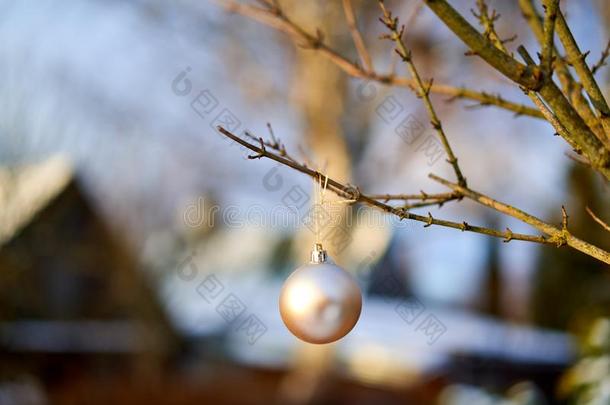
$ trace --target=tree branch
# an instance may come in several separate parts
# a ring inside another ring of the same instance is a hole
[[[369,197],[387,202],[391,200],[419,200],[423,201],[432,200],[448,199],[456,196],[456,193],[451,192],[447,193],[443,193],[431,194],[426,193],[422,190],[419,194],[373,194],[369,195]]]
[[[610,226],[593,213],[593,211],[588,207],[586,207],[586,210],[589,215],[599,224],[607,231],[610,232]]]
[[[572,147],[578,154],[582,153],[581,149],[572,138],[565,128],[550,109],[544,103],[535,92],[522,87],[524,92],[533,102],[538,108],[544,117],[553,127],[557,134],[561,135]],[[494,22],[498,17],[495,13],[495,9],[490,16],[485,0],[477,0],[477,5],[479,9],[479,14],[475,14],[481,24],[485,29],[485,36],[493,43],[495,47],[504,52],[508,53],[507,49],[499,38],[495,30]],[[521,45],[518,50],[527,65],[535,66],[535,63],[525,48]]]
[[[567,245],[605,263],[610,264],[610,253],[600,248],[573,236],[567,229],[567,215],[562,207],[563,218],[562,227],[560,228],[545,222],[540,219],[517,208],[493,199],[480,193],[441,178],[430,173],[429,177],[453,190],[461,193],[467,198],[526,223],[547,235],[550,241],[555,242],[558,246]]]
[[[551,108],[557,117],[581,148],[593,167],[610,180],[610,150],[605,149],[603,145],[578,114],[554,83],[550,80],[546,80],[541,70],[537,67],[525,66],[498,49],[488,40],[475,29],[452,7],[444,0],[424,0],[427,6],[467,45],[478,55],[497,70],[526,89],[538,92]],[[558,27],[562,15],[558,14]]]
[[[253,144],[220,127],[221,133],[254,152],[249,158],[254,159],[267,158],[288,166],[315,179],[326,178],[328,189],[339,195],[406,219],[425,223],[424,227],[435,225],[502,238],[507,242],[514,239],[559,246],[566,245],[610,265],[610,253],[576,237],[568,229],[568,214],[562,206],[562,222],[559,227],[546,222],[511,205],[500,202],[469,188],[463,176],[429,97],[431,91],[448,94],[454,97],[466,97],[499,105],[506,103],[500,98],[481,93],[469,94],[472,90],[438,86],[423,82],[402,39],[403,28],[398,29],[398,20],[388,12],[380,1],[384,16],[382,20],[390,30],[389,38],[395,42],[397,53],[406,64],[412,78],[378,74],[371,70],[349,61],[324,43],[321,33],[312,35],[286,17],[275,1],[264,1],[268,8],[261,8],[243,4],[230,0],[221,0],[229,9],[249,16],[286,33],[303,46],[318,51],[350,75],[387,84],[400,85],[411,88],[423,100],[457,178],[455,183],[431,174],[430,178],[450,188],[452,193],[388,195],[365,195],[358,189],[329,178],[290,157],[271,131],[272,142],[251,136],[257,143]],[[553,53],[557,54],[553,40],[555,30],[562,40],[562,29],[572,36],[558,8],[558,0],[544,0],[548,10],[543,23],[535,16],[531,18],[540,24],[542,51],[540,66],[536,65],[525,50],[525,65],[514,59],[507,51],[493,30],[493,15],[487,23],[492,31],[483,36],[444,0],[424,0],[425,4],[475,53],[497,70],[524,89],[540,109],[535,116],[546,118],[566,140],[586,157],[591,166],[610,179],[610,150],[598,139],[596,130],[589,126],[590,115],[582,114],[582,104],[576,110],[552,80]],[[463,196],[525,223],[540,231],[544,235],[515,234],[509,229],[503,231],[435,218],[429,212],[427,216],[412,213],[409,209],[442,204],[448,201],[462,199]],[[567,93],[572,100],[579,100],[580,90],[561,59],[557,57],[558,75],[562,81],[578,89],[578,93]],[[570,51],[564,43],[570,64],[575,55],[582,56],[572,37],[574,50]],[[397,207],[387,204],[389,199],[406,201],[403,207]],[[351,12],[352,36],[356,25],[350,3],[346,19]],[[514,112],[528,107],[509,104]],[[590,108],[594,123],[599,122]],[[359,54],[365,66],[361,48]],[[592,76],[582,57],[581,61]],[[591,99],[595,107],[599,111],[595,100]],[[553,24],[553,13],[558,17]],[[585,82],[585,90],[590,95],[589,90]],[[602,125],[604,115],[600,110]],[[362,38],[356,28],[356,36]]]
[[[434,218],[429,212],[427,216],[415,214],[404,209],[391,206],[362,193],[358,189],[351,186],[345,185],[325,175],[302,164],[293,162],[266,149],[255,145],[248,142],[219,126],[217,128],[221,133],[234,141],[251,150],[256,153],[251,158],[268,158],[307,175],[315,179],[323,178],[327,183],[327,189],[342,197],[350,199],[381,210],[388,213],[395,215],[402,219],[417,221],[425,224],[424,227],[434,225],[501,238],[506,242],[517,240],[532,242],[543,244],[556,244],[556,242],[544,236],[531,235],[518,233],[514,233],[508,228],[504,231],[483,227],[471,225],[465,222],[456,222]]]
[[[553,44],[556,57],[554,62],[556,71],[564,93],[569,99],[576,110],[581,117],[602,143],[605,138],[605,133],[600,121],[595,115],[589,103],[582,93],[582,85],[576,82],[573,77],[564,60],[560,55],[554,44]],[[536,10],[532,0],[519,0],[519,5],[525,18],[541,46],[543,46],[545,40],[542,20]]]
[[[430,85],[424,85],[416,68],[411,56],[411,51],[407,49],[402,38],[402,34],[404,26],[398,31],[398,17],[392,17],[391,12],[386,9],[382,0],[379,3],[383,13],[383,17],[381,20],[391,32],[390,38],[396,45],[396,51],[402,59],[407,65],[411,76],[415,81],[416,85],[415,94],[423,100],[431,120],[431,124],[436,131],[440,139],[444,149],[448,157],[447,161],[451,164],[460,185],[466,186],[467,182],[461,171],[456,157],[452,149],[439,119],[429,97]]]
[[[606,61],[608,57],[610,54],[610,40],[609,40],[606,45],[606,46],[602,52],[600,58],[591,68],[591,72],[594,76],[600,68],[606,65]]]
[[[552,125],[558,135],[559,135],[566,140],[577,154],[582,154],[582,151],[576,142],[572,140],[572,138],[563,125],[554,114],[534,92],[528,92],[532,94],[532,99],[536,105],[537,105],[547,121]]]
[[[498,49],[486,38],[482,35],[473,27],[451,6],[444,0],[424,0],[426,4],[464,43],[468,45],[473,52],[478,55],[497,70],[512,80],[529,89],[534,90],[538,90],[542,85],[542,72],[536,67],[529,67],[520,63],[510,56]]]
[[[355,15],[353,9],[352,5],[351,0],[342,0],[345,17],[353,40],[353,41],[365,70],[368,72],[374,71],[372,60],[359,30],[358,29]]]
[[[496,13],[495,8],[490,14],[485,0],[477,0],[477,7],[479,12],[478,14],[471,10],[474,16],[478,19],[480,23],[485,29],[484,36],[497,48],[508,54],[507,50],[504,44],[506,42],[501,39],[497,33],[494,25],[496,20],[499,19],[500,15]]]
[[[549,80],[552,76],[553,55],[554,45],[554,33],[559,4],[559,0],[544,0],[545,16],[543,25],[544,35],[544,41],[542,45],[541,64],[542,69],[545,75]]]
[[[606,139],[610,139],[610,109],[591,71],[587,65],[585,59],[588,53],[582,54],[568,26],[562,13],[559,11],[557,19],[557,26],[556,28],[558,36],[564,47],[569,62],[574,68],[583,85],[584,89],[588,95],[593,105],[600,115],[600,119],[606,135]]]
[[[415,81],[409,78],[390,74],[382,74],[372,71],[368,71],[344,57],[321,41],[319,37],[312,35],[291,20],[278,8],[267,9],[241,3],[234,0],[215,0],[230,12],[235,12],[255,20],[277,30],[285,33],[293,39],[295,43],[300,44],[319,53],[328,59],[347,74],[353,77],[376,82],[387,85],[392,85],[415,88]],[[537,109],[514,102],[508,101],[499,96],[460,87],[456,87],[444,84],[433,84],[429,91],[434,93],[446,95],[454,99],[461,98],[474,100],[485,106],[495,106],[513,112],[518,116],[523,115],[539,118],[544,118]]]

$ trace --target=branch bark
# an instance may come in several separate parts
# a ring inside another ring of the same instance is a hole
[[[544,41],[542,45],[541,62],[542,69],[545,75],[550,78],[552,76],[553,64],[554,38],[554,33],[559,5],[559,0],[544,0],[545,11],[545,15],[543,27],[544,31]]]
[[[587,54],[582,54],[572,34],[562,13],[559,11],[557,21],[557,34],[565,49],[568,61],[574,68],[583,85],[583,86],[593,105],[600,115],[600,119],[606,135],[606,140],[610,139],[610,109],[594,77],[592,72],[587,65],[585,59]]]
[[[474,28],[452,7],[444,0],[424,0],[426,4],[461,40],[490,65],[510,79],[527,89],[538,92],[553,111],[559,120],[570,134],[571,138],[578,144],[594,169],[598,170],[606,179],[610,180],[610,153],[593,133],[550,78],[545,78],[543,73],[537,66],[527,66],[520,63],[497,48]],[[558,15],[558,32],[560,27],[561,14]]]
[[[567,245],[605,263],[610,264],[610,253],[596,246],[582,240],[576,237],[569,232],[567,228],[567,216],[562,206],[562,210],[564,218],[561,229],[519,209],[508,204],[500,202],[480,193],[441,178],[430,173],[430,178],[442,184],[472,200],[497,211],[522,221],[528,224],[547,235],[551,241],[557,244],[558,246]]]
[[[605,138],[605,133],[601,123],[595,115],[589,103],[582,93],[582,85],[575,81],[563,58],[559,53],[554,43],[553,45],[555,56],[555,70],[564,93],[569,99],[576,110],[589,127],[601,141]],[[541,46],[544,44],[544,30],[542,20],[538,14],[532,0],[519,0],[519,4],[523,15]]]

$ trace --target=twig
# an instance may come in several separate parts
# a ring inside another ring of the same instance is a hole
[[[584,166],[590,167],[590,163],[584,157],[580,155],[574,154],[567,152],[565,152],[565,154],[568,158],[577,163]]]
[[[582,154],[582,151],[578,144],[557,117],[538,95],[536,93],[524,88],[522,89],[538,107],[546,119],[553,127],[558,135],[562,136],[572,147],[577,154]],[[534,65],[535,63],[529,53],[522,44],[518,49],[518,52],[528,65]]]
[[[246,141],[219,126],[217,129],[223,134],[238,143],[255,152],[257,156],[265,157],[292,168],[315,179],[324,178],[327,182],[327,189],[342,197],[346,197],[367,205],[395,215],[402,219],[412,220],[424,223],[428,226],[435,225],[445,227],[487,235],[504,239],[505,241],[518,240],[546,244],[555,244],[556,242],[544,236],[532,235],[518,233],[514,233],[508,229],[505,231],[501,231],[489,228],[471,225],[465,222],[456,222],[434,218],[429,212],[427,216],[415,214],[401,208],[391,206],[361,193],[354,194],[354,187],[346,185],[326,176],[321,173],[306,166],[292,161]]]
[[[544,41],[542,45],[541,66],[547,80],[552,80],[553,51],[554,49],[554,34],[555,26],[559,4],[559,0],[544,0],[545,15],[543,24],[544,34]]]
[[[562,206],[562,215],[563,219],[561,229],[555,226],[545,222],[538,218],[506,203],[502,203],[487,196],[434,175],[430,174],[430,178],[452,189],[461,193],[467,198],[526,223],[534,227],[548,236],[548,240],[553,242],[558,246],[567,245],[605,263],[610,264],[610,253],[596,246],[577,238],[570,233],[567,228],[567,214]]]
[[[525,88],[539,93],[581,148],[590,162],[592,167],[601,173],[606,179],[610,180],[610,149],[605,149],[603,144],[586,124],[560,90],[552,81],[544,80],[544,76],[538,67],[525,66],[497,48],[473,27],[445,0],[423,0],[426,4],[443,22],[450,29],[467,45],[491,66],[511,80]],[[557,29],[559,34],[562,18],[560,12],[557,19]]]
[[[257,137],[252,134],[247,130],[244,132],[245,136],[255,141],[262,142],[263,145],[272,149],[278,152],[281,156],[285,157],[290,160],[296,162],[296,159],[295,159],[287,153],[285,146],[279,139],[275,137],[273,130],[270,123],[267,123],[267,127],[271,137],[273,141],[266,141],[262,139],[264,138]]]
[[[490,40],[494,45],[497,48],[508,54],[504,44],[517,38],[516,34],[512,37],[502,40],[497,33],[494,26],[495,22],[501,17],[494,8],[490,14],[485,0],[477,0],[478,14],[471,10],[474,16],[478,19],[480,23],[485,29],[484,36]]]
[[[561,135],[572,147],[578,154],[582,154],[581,148],[577,144],[572,138],[563,125],[555,115],[546,105],[534,91],[521,87],[522,91],[527,95],[538,108],[547,121],[553,126],[557,134]],[[506,48],[495,31],[494,23],[500,17],[494,11],[489,16],[487,5],[484,0],[477,0],[477,4],[479,9],[479,15],[473,12],[485,29],[485,34],[499,50],[508,53]],[[535,63],[523,45],[518,47],[518,52],[522,57],[528,66],[534,66]],[[551,44],[554,45],[551,37]],[[550,71],[546,74],[550,75]]]
[[[602,67],[606,65],[606,60],[610,54],[610,40],[609,40],[601,54],[600,59],[591,67],[591,71],[594,76],[598,70]]]
[[[610,226],[593,213],[593,211],[587,206],[585,208],[588,214],[599,224],[607,231],[610,232]]]
[[[443,198],[434,200],[417,202],[415,203],[407,203],[401,206],[402,209],[415,209],[425,207],[433,206],[437,206],[440,208],[446,203],[455,200],[459,200],[463,197],[457,194],[459,193],[455,193],[453,197],[447,198]]]
[[[442,199],[448,199],[456,196],[456,193],[450,192],[451,193],[446,193],[428,194],[421,190],[419,194],[370,194],[369,197],[387,202],[393,200],[418,200],[425,201],[435,199],[439,200]]]
[[[365,70],[369,72],[375,71],[374,70],[371,57],[366,47],[365,43],[359,30],[358,29],[355,15],[353,9],[352,5],[351,0],[343,0],[343,7],[346,19],[354,44],[356,48],[361,61]]]
[[[576,153],[580,155],[582,151],[578,145],[578,144],[573,141],[570,135],[567,131],[563,125],[550,109],[546,106],[542,100],[536,94],[532,94],[532,99],[539,108],[547,120],[553,127],[557,133],[568,142]]]
[[[216,0],[221,6],[225,7],[228,11],[235,12],[255,20],[287,34],[293,39],[295,43],[300,43],[324,56],[347,74],[353,77],[376,82],[383,84],[414,88],[415,84],[414,80],[409,78],[392,74],[382,74],[372,71],[367,71],[338,53],[321,41],[318,36],[309,34],[306,30],[292,21],[278,8],[267,9],[241,3],[234,0]],[[492,96],[484,92],[479,92],[469,89],[442,84],[433,84],[429,91],[455,98],[462,98],[476,100],[487,106],[496,106],[503,109],[514,112],[517,116],[522,115],[538,118],[543,118],[539,111],[534,108],[517,103],[505,100],[497,96]]]
[[[563,91],[570,100],[578,113],[595,134],[602,143],[605,138],[605,133],[601,123],[595,115],[587,99],[582,94],[582,86],[575,81],[563,57],[562,58],[554,44],[555,64],[555,70],[561,84]],[[533,0],[519,0],[519,5],[523,15],[541,46],[545,43],[542,19],[538,14],[534,5]]]
[[[592,72],[587,65],[585,59],[588,53],[582,54],[577,43],[572,34],[562,13],[559,10],[558,14],[556,27],[557,33],[565,49],[568,61],[573,67],[581,81],[584,89],[596,110],[600,113],[600,119],[606,135],[606,140],[610,139],[610,109],[598,85],[593,76]]]
[[[453,168],[459,184],[466,187],[467,182],[461,171],[456,157],[450,145],[441,123],[431,102],[429,95],[432,80],[426,86],[420,77],[418,70],[416,68],[411,56],[411,51],[407,49],[402,37],[404,26],[398,29],[399,17],[393,17],[391,12],[386,9],[382,0],[378,1],[383,13],[383,17],[381,20],[391,32],[390,38],[396,45],[396,51],[402,59],[407,64],[411,77],[415,80],[416,86],[416,95],[422,99],[427,110],[431,120],[431,124],[437,133],[448,157],[447,161]]]
[[[412,29],[414,25],[417,20],[417,18],[423,7],[423,3],[419,1],[417,1],[415,5],[405,19],[405,26],[406,28],[403,34],[403,41],[408,35],[408,30]]]
[[[460,200],[464,197],[456,192],[430,194],[426,193],[422,190],[420,190],[420,194],[392,194],[367,195],[371,198],[384,201],[386,203],[389,201],[403,200],[406,202],[400,207],[403,209],[411,209],[434,206],[442,207],[445,203],[456,200]],[[410,201],[418,201],[416,202],[408,202]]]

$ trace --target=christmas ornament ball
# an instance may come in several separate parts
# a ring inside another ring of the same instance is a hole
[[[362,300],[360,289],[352,276],[341,268],[326,260],[325,252],[321,248],[312,252],[312,262],[300,267],[291,274],[286,281],[281,291],[279,304],[281,317],[287,328],[297,337],[305,342],[317,344],[331,343],[345,336],[355,325],[359,318],[361,312]]]

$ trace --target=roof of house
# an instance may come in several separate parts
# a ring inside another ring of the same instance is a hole
[[[63,191],[73,178],[73,169],[68,160],[60,156],[55,156],[39,163],[25,165],[14,168],[0,167],[0,247],[8,241],[31,221],[33,217],[45,207],[52,200]]]

